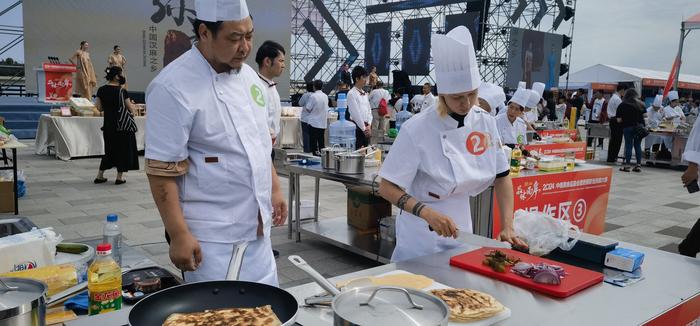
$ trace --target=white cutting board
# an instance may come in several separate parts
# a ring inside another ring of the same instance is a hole
[[[477,321],[464,323],[450,322],[449,321],[448,325],[457,326],[489,326],[506,319],[511,316],[511,310],[507,307],[503,306],[506,308],[503,311],[489,318]],[[427,291],[439,289],[450,289],[451,287],[434,281],[432,285],[427,287],[422,290],[427,292]],[[385,273],[375,276],[378,277],[387,275],[402,274],[414,274],[403,270],[396,270],[389,272]]]

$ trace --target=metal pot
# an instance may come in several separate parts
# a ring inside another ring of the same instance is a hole
[[[0,278],[0,326],[45,326],[47,284],[42,282],[30,279],[20,278]]]
[[[342,174],[364,174],[365,155],[358,153],[342,153],[335,155],[336,161],[336,172]]]
[[[340,153],[347,152],[347,149],[338,146],[337,144],[332,147],[328,147],[321,149],[322,157],[321,164],[323,169],[334,170],[336,169],[336,160],[335,155]]]
[[[292,255],[288,258],[293,264],[307,273],[325,290],[333,296],[331,307],[334,312],[334,325],[339,326],[364,325],[448,325],[450,310],[444,301],[426,292],[414,289],[386,286],[360,286],[341,292],[303,260],[301,257]]]

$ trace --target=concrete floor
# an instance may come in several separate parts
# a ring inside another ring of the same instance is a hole
[[[109,183],[97,185],[92,183],[99,164],[99,158],[78,159],[66,162],[47,156],[34,155],[33,141],[26,141],[29,147],[19,151],[19,164],[26,177],[27,195],[19,200],[20,215],[28,217],[40,227],[52,227],[66,239],[72,241],[101,236],[104,217],[111,212],[119,215],[125,243],[140,249],[150,258],[172,270],[176,270],[169,261],[168,248],[164,238],[164,228],[151,197],[145,174],[141,171],[130,171],[125,185],[114,185],[115,171],[106,172]],[[687,193],[680,183],[681,171],[646,167],[641,173],[622,173],[615,167],[607,215],[606,232],[603,236],[673,252],[700,215],[700,195]],[[330,277],[376,266],[377,263],[313,239],[305,238],[299,244],[287,238],[287,226],[273,228],[272,237],[273,247],[280,251],[281,256],[277,261],[281,287],[288,287],[309,282],[309,278],[286,259],[289,254],[300,255],[326,276]],[[333,182],[321,181],[320,218],[345,216],[346,204],[345,186]],[[313,199],[313,178],[302,178],[302,199]],[[286,193],[287,181],[283,179],[282,184]]]

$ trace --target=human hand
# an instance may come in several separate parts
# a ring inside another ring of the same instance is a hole
[[[509,227],[502,230],[497,238],[500,241],[504,241],[510,243],[511,245],[525,248],[529,248],[528,247],[527,243],[518,237],[512,227]]]
[[[363,132],[366,137],[369,137],[371,134],[371,132],[370,128],[365,128],[365,130]]]
[[[429,225],[431,229],[439,235],[444,237],[448,237],[457,238],[458,233],[458,229],[456,225],[453,220],[449,217],[440,213],[433,211],[432,210],[433,214],[426,214],[427,216],[423,218]]]
[[[284,196],[280,190],[276,190],[278,191],[273,191],[271,199],[272,199],[273,213],[272,220],[274,226],[284,225],[286,219],[288,215],[288,210],[287,203],[284,198]]]
[[[686,186],[698,178],[698,166],[695,164],[689,164],[688,167],[681,177],[681,180],[684,186]]]
[[[179,269],[183,271],[194,271],[201,265],[202,257],[201,248],[198,241],[191,233],[188,232],[184,234],[176,236],[172,236],[170,245],[169,254],[171,262]]]

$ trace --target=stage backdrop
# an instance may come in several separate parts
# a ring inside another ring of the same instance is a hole
[[[511,28],[508,56],[509,56],[506,80],[506,86],[517,89],[518,81],[527,81],[527,87],[530,88],[533,82],[541,82],[545,83],[547,89],[558,85],[560,67],[562,44],[562,35],[529,30],[517,28]]]
[[[36,93],[36,74],[33,68],[38,68],[50,56],[56,56],[66,63],[79,47],[80,42],[84,40],[90,43],[90,53],[96,73],[99,86],[104,84],[104,70],[114,45],[120,45],[127,60],[126,74],[130,91],[142,91],[164,66],[190,47],[194,35],[191,22],[195,17],[194,0],[60,0],[34,0],[23,2],[25,65],[26,86],[28,91]],[[291,19],[291,0],[266,0],[262,1],[248,1],[249,10],[255,21],[254,45],[247,63],[257,70],[254,58],[258,46],[266,40],[273,40],[283,45],[287,52],[287,68],[289,63]],[[283,74],[277,81],[282,100],[289,97],[289,67]]]

